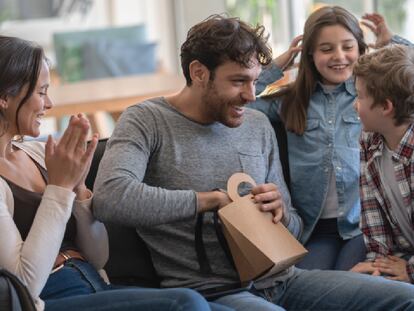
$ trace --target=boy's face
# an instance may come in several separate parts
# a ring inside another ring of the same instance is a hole
[[[377,105],[373,107],[374,101],[373,97],[367,92],[366,88],[366,84],[364,80],[360,77],[356,77],[356,82],[355,82],[357,93],[357,99],[354,103],[354,107],[358,113],[363,127],[363,130],[367,132],[380,132],[380,130],[383,118],[383,105]]]
[[[261,66],[254,56],[252,59],[250,69],[231,61],[227,61],[215,69],[213,81],[209,81],[204,92],[202,100],[205,112],[205,117],[211,122],[219,122],[229,127],[237,127],[242,124],[244,112],[244,106],[250,102],[255,101],[255,85],[261,70]]]

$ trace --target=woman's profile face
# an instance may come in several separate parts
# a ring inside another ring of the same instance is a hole
[[[17,127],[15,123],[16,118],[15,117],[18,105],[22,99],[26,94],[28,86],[26,85],[22,90],[19,95],[11,99],[11,102],[9,106],[10,112],[8,119],[10,123],[9,129],[13,131],[12,135],[25,135],[35,137],[40,136],[40,127],[42,120],[45,115],[46,110],[50,109],[53,105],[47,93],[50,82],[49,68],[45,60],[43,59],[37,83],[33,92],[29,99],[23,104],[18,114],[18,125],[19,132],[17,132]]]

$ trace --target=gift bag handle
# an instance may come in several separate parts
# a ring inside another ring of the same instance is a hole
[[[252,186],[256,186],[256,183],[252,177],[247,174],[238,172],[232,175],[228,180],[227,187],[228,195],[232,201],[236,201],[236,200],[241,198],[238,192],[238,188],[240,184],[244,182],[247,183],[251,184]]]

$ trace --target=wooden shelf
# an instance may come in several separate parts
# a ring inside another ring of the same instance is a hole
[[[154,74],[142,75],[105,79],[84,81],[70,84],[52,85],[49,89],[49,95],[54,104],[53,108],[47,112],[48,116],[60,117],[66,115],[70,115],[78,113],[92,114],[98,111],[104,111],[116,114],[123,111],[128,107],[149,98],[160,96],[170,95],[179,91],[185,86],[185,79],[181,76],[172,74],[160,73]]]

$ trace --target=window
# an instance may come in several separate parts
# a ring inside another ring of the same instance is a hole
[[[303,26],[307,17],[313,11],[323,5],[337,5],[343,7],[352,12],[359,20],[363,14],[376,11],[384,16],[390,29],[395,33],[400,35],[414,42],[414,28],[411,27],[409,21],[414,19],[414,0],[306,0],[225,0],[228,13],[232,16],[236,16],[253,24],[259,23],[265,26],[271,36],[272,46],[275,56],[286,50],[293,37],[303,32]],[[367,29],[367,42],[373,41],[373,37]]]
[[[227,12],[232,16],[240,17],[240,19],[248,22],[253,25],[260,24],[264,25],[270,37],[271,46],[274,51],[282,52],[286,49],[291,38],[288,15],[287,6],[282,3],[286,1],[276,0],[226,0],[226,4]]]

